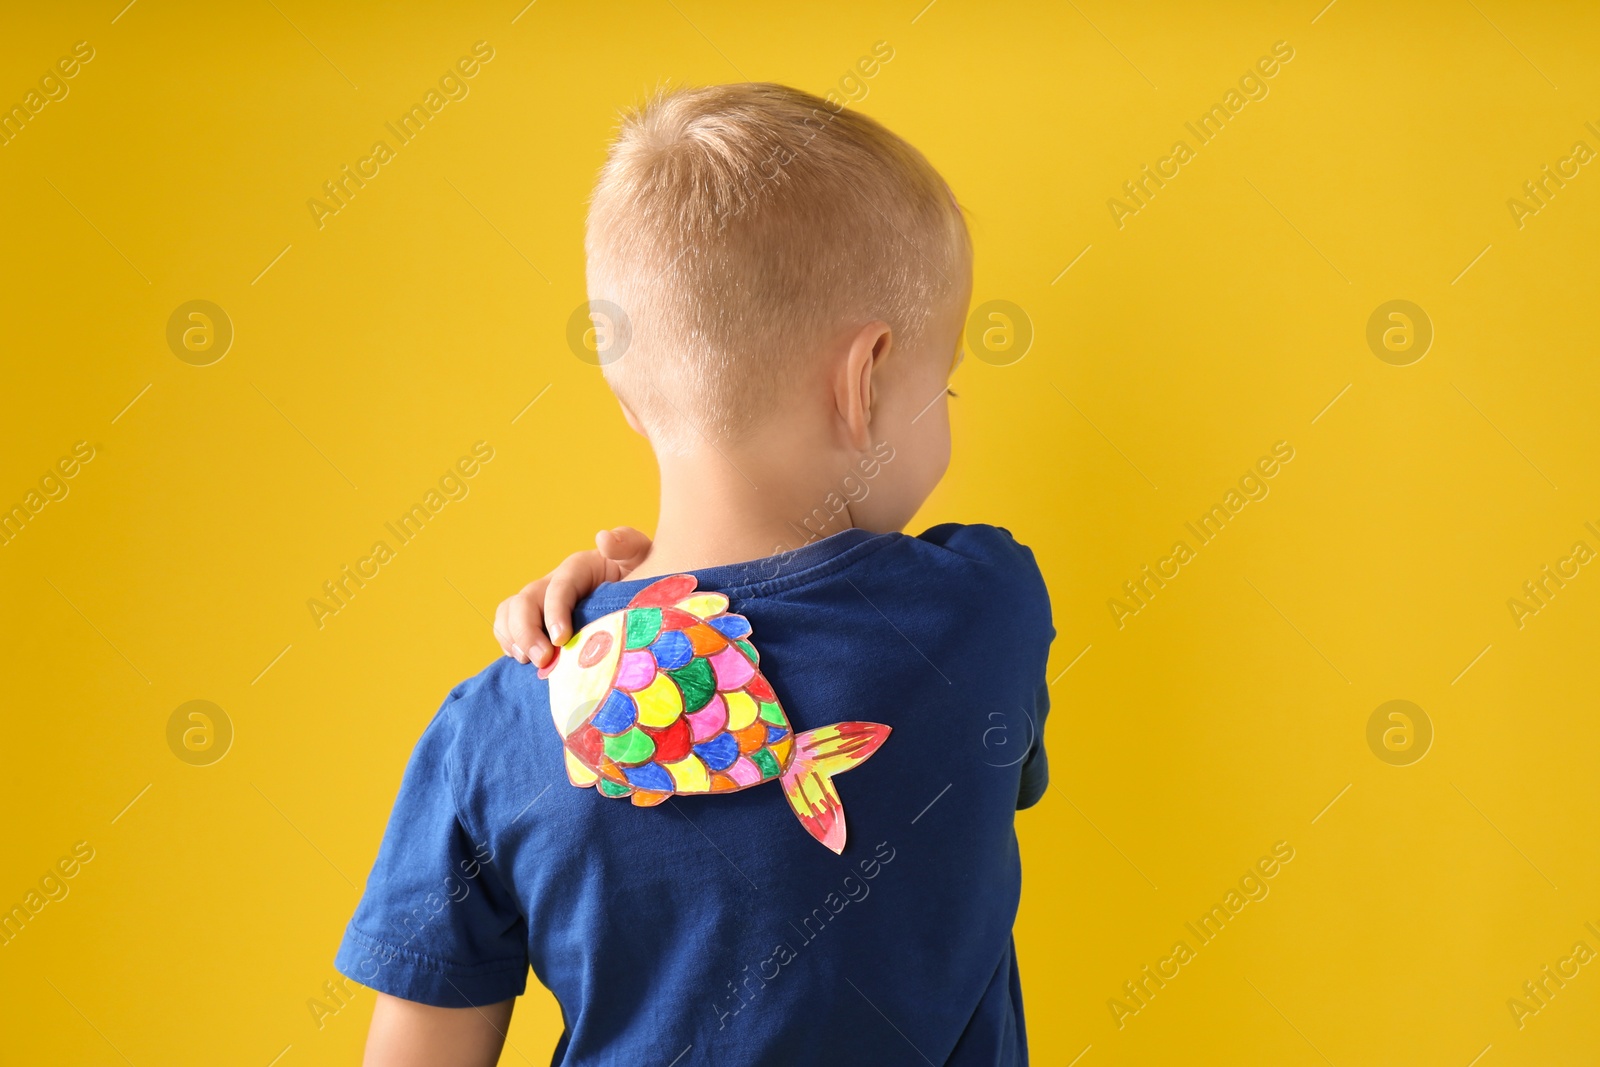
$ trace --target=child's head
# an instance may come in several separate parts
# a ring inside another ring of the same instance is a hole
[[[836,467],[882,442],[894,449],[896,477],[884,479],[866,525],[899,528],[932,489],[949,463],[949,429],[943,389],[956,359],[971,285],[971,247],[963,216],[946,183],[917,150],[872,119],[784,85],[749,83],[665,92],[625,117],[593,193],[586,240],[589,300],[612,302],[627,316],[627,348],[603,372],[632,420],[662,457],[691,455],[702,449],[794,448]]]

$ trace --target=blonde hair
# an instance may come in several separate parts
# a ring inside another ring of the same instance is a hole
[[[880,318],[892,327],[896,350],[915,350],[939,308],[966,291],[972,251],[964,217],[947,184],[921,153],[875,120],[796,89],[768,82],[661,91],[642,106],[625,113],[594,190],[588,217],[586,245],[589,298],[616,304],[626,316],[626,348],[603,369],[609,385],[643,422],[657,447],[682,454],[702,439],[737,439],[794,389],[822,345],[843,327]]]

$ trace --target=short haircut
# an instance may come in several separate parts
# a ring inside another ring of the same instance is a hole
[[[658,92],[641,107],[625,112],[591,198],[586,237],[588,297],[616,304],[627,317],[627,348],[603,368],[609,385],[644,423],[657,447],[682,454],[703,438],[736,440],[793,391],[820,348],[845,327],[881,318],[891,326],[896,351],[914,350],[924,339],[937,311],[966,292],[971,270],[971,242],[962,212],[946,182],[919,151],[873,119],[797,89],[773,83],[744,83]]]

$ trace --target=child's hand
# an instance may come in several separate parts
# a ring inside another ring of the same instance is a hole
[[[572,632],[571,611],[576,602],[603,582],[621,580],[642,562],[653,544],[649,537],[630,527],[620,527],[596,534],[597,550],[575,553],[544,577],[529,584],[519,593],[503,601],[497,609],[493,631],[504,652],[521,662],[545,667],[553,660],[555,648],[570,638]]]

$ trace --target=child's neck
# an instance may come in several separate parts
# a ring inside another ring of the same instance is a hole
[[[645,578],[759,559],[799,547],[809,539],[833,534],[855,526],[848,504],[835,515],[826,503],[836,481],[814,461],[800,463],[809,450],[792,447],[784,448],[701,449],[689,456],[658,456],[661,484],[660,513],[650,553],[630,577]],[[828,525],[818,526],[824,515]]]

